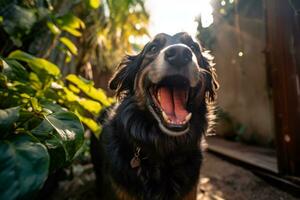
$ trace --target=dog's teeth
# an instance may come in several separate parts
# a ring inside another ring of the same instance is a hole
[[[160,93],[159,91],[157,97],[158,95],[158,101],[161,102],[161,98]]]
[[[186,121],[186,122],[190,120],[192,116],[192,113],[190,113],[186,116],[184,121]]]
[[[164,111],[162,111],[162,115],[164,119],[164,120],[169,121],[170,121],[167,115]]]

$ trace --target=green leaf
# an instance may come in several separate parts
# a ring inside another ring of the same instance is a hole
[[[10,130],[12,128],[13,124],[14,123],[18,120],[19,116],[19,107],[13,107],[3,110],[1,108],[0,113],[0,128],[1,132],[6,132]]]
[[[69,84],[68,87],[70,90],[76,94],[78,94],[80,91],[81,90],[72,84]]]
[[[33,88],[37,90],[38,90],[42,89],[43,85],[38,76],[36,73],[30,72],[29,75],[30,83]]]
[[[45,74],[56,76],[60,75],[60,69],[54,64],[45,59],[39,58],[36,57],[22,51],[18,50],[16,50],[9,54],[9,58],[15,59],[28,63],[29,67],[35,72],[38,74],[47,73]]]
[[[77,150],[79,149],[83,142],[84,136],[84,130],[82,125],[78,117],[74,114],[70,112],[66,112],[62,111],[45,116],[45,120],[42,122],[44,123],[48,122],[57,133],[63,144],[66,155],[66,160],[70,162],[73,158]]]
[[[93,87],[93,83],[86,80],[73,74],[71,74],[67,76],[66,79],[75,85],[88,96],[93,99],[99,101],[102,105],[107,106],[109,106],[111,103],[107,97],[105,93],[101,88],[97,89]]]
[[[46,149],[44,145],[37,143],[33,142],[27,135],[19,135],[10,140],[0,141],[0,199],[32,199],[35,194],[42,186],[46,179],[48,174],[49,162],[49,156]]]
[[[50,139],[45,140],[45,144],[48,150],[48,152],[50,156],[50,171],[61,168],[67,164],[66,159],[66,155],[64,147],[64,145],[61,140],[57,135],[53,134],[52,134]]]
[[[69,102],[71,102],[78,101],[80,97],[75,94],[70,90],[68,88],[64,87],[63,89],[64,93],[63,98],[67,100]]]
[[[79,30],[80,28],[83,29],[85,28],[85,25],[83,21],[79,18],[69,13],[65,15],[56,19],[57,23],[60,27],[63,30],[68,32],[73,35],[77,37],[81,36],[81,32]]]
[[[95,9],[99,8],[101,1],[99,0],[88,0],[88,4],[91,8]]]
[[[51,22],[47,22],[47,25],[50,31],[55,35],[57,35],[61,33],[60,29],[53,23]]]
[[[69,13],[65,15],[61,17],[60,16],[57,20],[57,23],[62,27],[67,27],[75,29],[83,28],[83,29],[85,28],[85,24],[84,23],[81,19],[70,13]]]
[[[71,62],[72,58],[72,55],[70,51],[68,50],[66,50],[65,53],[66,57],[65,58],[65,62],[67,63]]]
[[[49,134],[53,132],[54,129],[53,128],[48,122],[44,120],[44,122],[43,120],[40,124],[30,131],[33,135],[38,136],[50,137],[49,136]]]
[[[15,60],[8,59],[4,60],[0,59],[0,66],[1,64],[3,68],[2,73],[6,76],[11,80],[18,80],[22,82],[24,82],[28,81],[28,73],[24,67],[18,62]]]
[[[74,43],[72,41],[65,37],[61,37],[59,40],[70,50],[72,54],[76,55],[78,54],[78,50]]]
[[[72,35],[76,37],[80,37],[82,35],[81,32],[80,32],[77,30],[73,28],[68,27],[64,26],[66,27],[62,27],[62,30],[66,31]]]
[[[41,100],[40,103],[42,107],[50,110],[53,112],[58,112],[65,111],[63,110],[66,109],[61,106],[57,104],[52,102],[53,101],[47,100]]]
[[[1,73],[0,74],[0,90],[2,88],[6,88],[7,86],[7,77]]]
[[[102,128],[97,122],[90,118],[82,116],[83,115],[79,114],[79,112],[75,112],[76,114],[83,123],[92,131],[97,138],[99,138],[100,133],[102,129]]]
[[[42,107],[39,105],[38,100],[37,98],[33,97],[31,97],[30,100],[31,105],[34,111],[37,112],[41,112],[42,111]]]
[[[91,100],[83,98],[82,98],[79,100],[79,104],[85,109],[91,113],[95,115],[98,115],[102,109],[102,108],[101,104],[96,101]]]

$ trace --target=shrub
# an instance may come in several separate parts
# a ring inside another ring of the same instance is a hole
[[[77,154],[84,141],[84,129],[81,122],[98,135],[101,128],[94,119],[98,116],[102,109],[111,103],[113,99],[107,98],[103,90],[94,88],[92,82],[72,74],[63,79],[59,68],[54,64],[44,59],[36,57],[22,51],[18,50],[13,52],[6,58],[0,58],[0,162],[0,199],[31,199],[43,185],[49,173],[66,166],[70,164]]]

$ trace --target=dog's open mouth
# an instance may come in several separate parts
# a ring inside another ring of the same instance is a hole
[[[153,85],[150,89],[151,103],[151,107],[150,111],[154,114],[155,118],[159,121],[160,127],[164,132],[170,135],[175,136],[181,135],[187,132],[189,128],[189,122],[193,114],[187,110],[189,95],[189,81],[181,76],[173,76],[164,78],[159,84]]]

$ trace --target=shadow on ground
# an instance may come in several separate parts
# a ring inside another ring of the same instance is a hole
[[[297,200],[293,197],[291,195],[271,186],[267,183],[247,170],[223,160],[209,153],[205,153],[204,160],[204,164],[202,168],[198,196],[197,200],[276,200]],[[54,200],[94,200],[98,199],[96,194],[95,177],[92,164],[83,165],[74,165],[74,179],[60,182],[58,188],[49,199]]]

